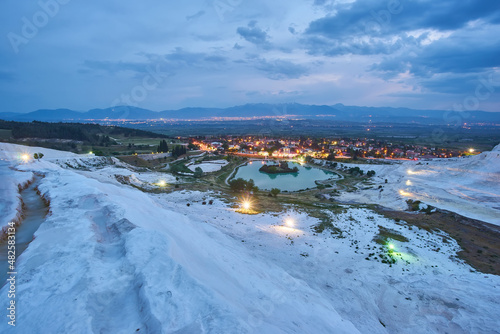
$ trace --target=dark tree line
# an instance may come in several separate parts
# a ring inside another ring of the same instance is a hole
[[[167,144],[166,140],[162,140],[157,148],[157,152],[163,153],[167,153],[169,149],[169,148]]]
[[[15,122],[12,124],[2,124],[2,127],[9,127],[12,131],[12,135],[15,139],[26,138],[60,139],[67,139],[80,141],[93,142],[96,140],[96,136],[98,132],[98,126],[94,125],[91,125],[85,129],[78,124],[56,123],[46,123],[34,121],[30,123],[19,123]]]
[[[254,191],[258,191],[258,187],[254,185],[254,181],[255,180],[251,179],[247,181],[241,178],[236,178],[238,179],[233,179],[229,181],[229,184],[232,191],[240,192],[244,191],[249,192]]]
[[[32,122],[24,122],[6,121],[0,120],[0,129],[4,129],[11,130],[13,139],[31,138],[52,139],[66,139],[70,140],[81,141],[87,144],[106,146],[113,144],[114,142],[109,136],[118,135],[155,138],[166,138],[166,136],[141,130],[132,129],[110,126],[103,126],[96,124],[66,123],[51,123],[34,121]]]
[[[364,173],[364,171],[358,167],[352,167],[348,169],[348,173],[356,176],[358,175],[362,176]],[[369,177],[371,177],[375,175],[376,174],[375,171],[371,170],[366,173],[366,175]]]
[[[174,146],[172,150],[172,155],[175,159],[176,158],[183,155],[187,153],[187,148],[184,146]]]
[[[168,136],[148,131],[136,129],[120,127],[116,127],[114,126],[112,127],[111,128],[110,135],[122,135],[126,137],[135,137],[154,138],[168,138]]]

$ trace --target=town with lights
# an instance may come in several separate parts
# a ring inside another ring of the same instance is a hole
[[[338,160],[377,159],[410,160],[425,160],[473,155],[479,153],[473,148],[461,150],[418,145],[397,143],[393,141],[380,140],[365,138],[361,139],[341,138],[308,138],[304,137],[294,138],[277,138],[250,136],[226,136],[218,137],[208,136],[203,138],[198,137],[189,139],[191,143],[204,151],[215,152],[258,158],[281,158],[300,159],[308,156],[319,159]]]

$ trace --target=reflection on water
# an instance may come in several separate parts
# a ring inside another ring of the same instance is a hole
[[[234,178],[242,178],[246,180],[252,179],[255,181],[255,185],[262,189],[269,190],[273,188],[277,188],[283,191],[296,191],[316,187],[315,181],[318,180],[335,179],[339,177],[336,173],[323,170],[318,168],[307,166],[301,166],[300,164],[289,162],[289,168],[297,167],[299,169],[298,173],[276,174],[269,174],[258,171],[262,164],[250,164],[240,167]],[[269,164],[276,164],[272,162]]]

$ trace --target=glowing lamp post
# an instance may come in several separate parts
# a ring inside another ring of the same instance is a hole
[[[243,201],[242,206],[243,209],[246,210],[250,210],[251,206],[251,203],[248,201]]]
[[[256,214],[256,212],[253,207],[254,207],[254,204],[252,199],[250,196],[246,196],[242,198],[240,198],[239,203],[239,209],[236,210],[237,212],[245,214]]]

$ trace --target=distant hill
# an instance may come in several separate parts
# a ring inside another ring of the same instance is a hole
[[[460,114],[460,113],[441,110],[419,110],[404,108],[347,106],[338,104],[332,106],[324,105],[306,105],[294,103],[288,104],[249,104],[225,108],[185,108],[177,110],[167,110],[158,112],[140,108],[123,106],[103,109],[93,109],[86,112],[80,112],[67,109],[45,110],[39,110],[27,113],[14,113],[8,112],[0,113],[0,119],[19,121],[73,122],[86,122],[96,120],[151,120],[156,119],[179,120],[194,120],[220,118],[255,118],[295,116],[301,119],[320,119],[364,123],[408,123],[431,124],[443,124],[454,123],[457,119],[461,122],[472,123],[500,123],[500,113],[476,111]]]
[[[95,124],[63,123],[51,123],[35,121],[31,122],[26,122],[4,121],[0,120],[0,129],[5,130],[11,130],[11,135],[13,139],[33,138],[42,139],[64,139],[78,141],[88,144],[101,144],[103,140],[110,141],[109,136],[115,136],[122,135],[126,137],[166,138],[168,136],[141,130],[126,128],[111,126],[103,126]]]

